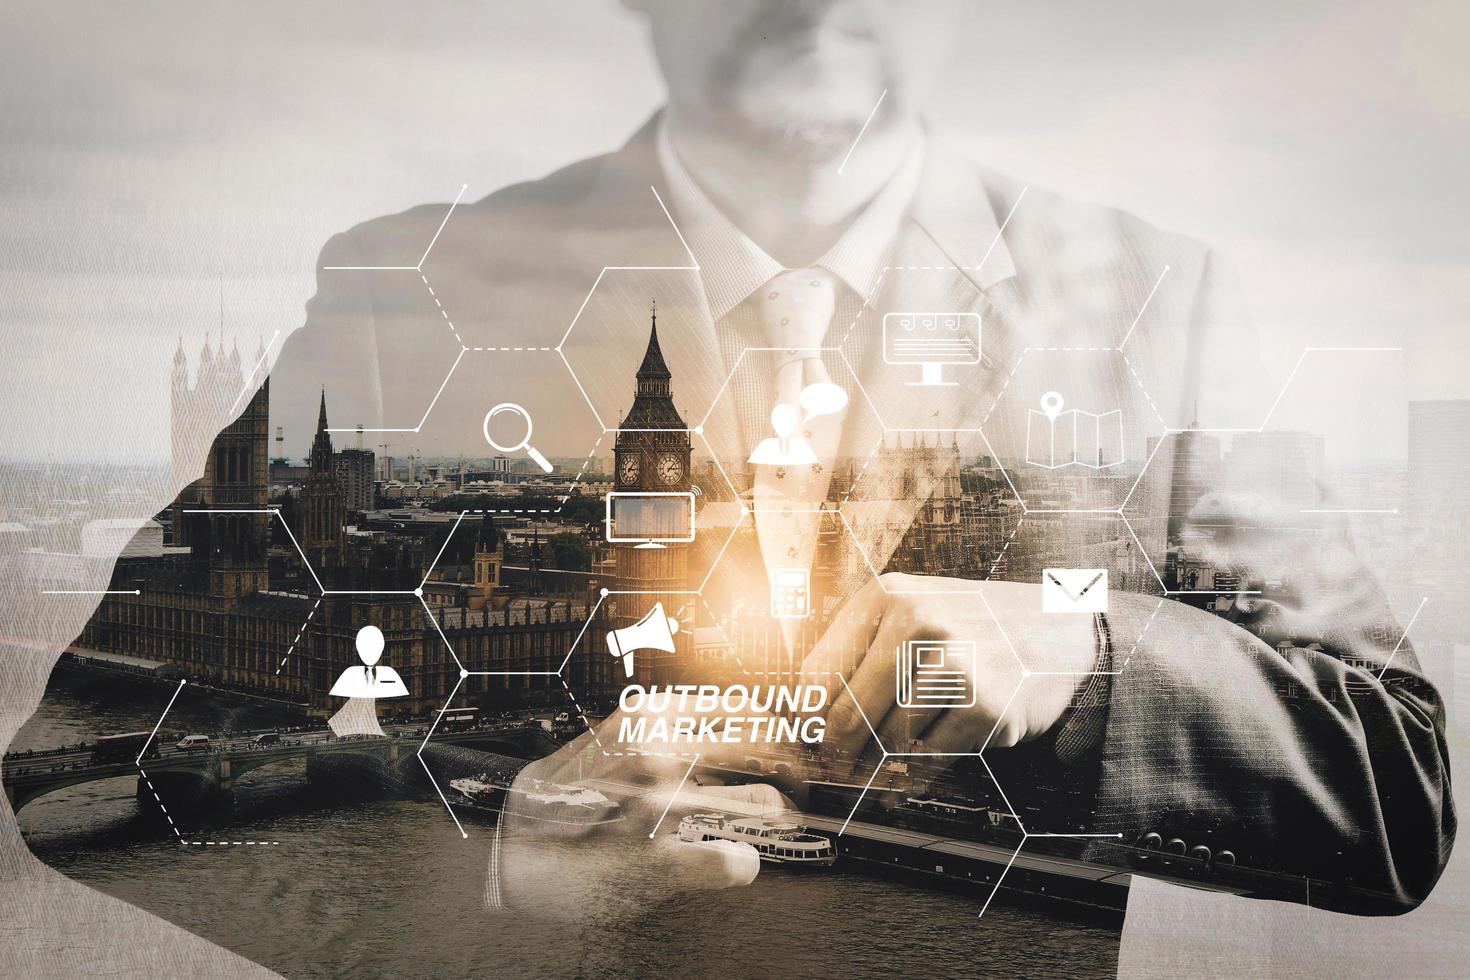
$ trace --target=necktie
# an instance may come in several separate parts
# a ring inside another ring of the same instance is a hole
[[[777,402],[797,407],[801,389],[808,385],[831,382],[820,352],[835,308],[836,288],[832,275],[824,269],[812,268],[789,271],[772,278],[762,289],[757,305],[771,347],[780,349],[774,355]]]
[[[772,278],[759,292],[757,306],[771,348],[768,362],[773,370],[775,402],[770,425],[776,430],[760,442],[753,454],[755,522],[764,568],[770,581],[794,575],[808,580],[822,519],[817,512],[825,499],[841,433],[847,393],[834,385],[824,364],[821,351],[835,308],[836,283],[831,273],[818,267],[788,271]],[[783,631],[789,647],[796,634],[797,621],[782,619]]]

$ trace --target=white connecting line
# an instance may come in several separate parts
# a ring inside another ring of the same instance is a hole
[[[871,123],[887,93],[886,87],[882,92],[857,135],[852,145],[837,169],[839,175],[843,174],[846,165],[862,137]]]
[[[1026,841],[1032,838],[1065,838],[1122,839],[1122,833],[1034,833],[1027,831],[984,757],[983,753],[1020,689],[1019,683],[997,718],[995,725],[977,752],[891,752],[886,749],[844,676],[838,672],[838,677],[883,756],[874,763],[873,772],[836,835],[841,838],[846,832],[883,765],[889,758],[932,757],[974,757],[981,762],[1005,805],[1008,813],[1021,829],[1023,836],[995,883],[978,916],[983,917],[1006,875],[1015,861]],[[1036,673],[1025,669],[1023,679]]]
[[[280,334],[280,330],[276,329],[269,341],[264,346],[261,354],[251,371],[247,376],[245,383],[226,416],[233,413],[240,402],[251,389],[254,379],[268,358],[270,349]]]
[[[392,265],[322,266],[323,270],[342,271],[411,271],[419,274],[420,279],[443,316],[460,347],[459,353],[417,425],[412,427],[346,428],[329,426],[327,432],[419,433],[464,355],[470,348],[466,346],[423,271],[423,267],[442,232],[467,190],[467,184],[462,184],[460,190],[444,216],[419,260],[413,265]]]
[[[564,347],[598,287],[609,272],[632,271],[675,271],[700,272],[701,268],[688,243],[655,187],[650,185],[649,189],[669,222],[690,260],[691,264],[687,266],[604,266],[597,276],[582,303],[573,317],[559,342],[553,349],[561,357],[590,410],[605,434],[611,430],[603,419],[566,356]]]
[[[110,595],[117,594],[140,595],[142,590],[135,589],[130,590],[42,590],[40,594],[53,595]]]
[[[696,753],[680,782],[672,794],[661,815],[648,836],[651,841],[654,837],[688,778],[700,757]]]
[[[468,184],[462,184],[458,194],[448,210],[423,254],[415,265],[381,266],[323,266],[323,270],[389,271],[409,271],[422,272],[422,268],[439,236],[467,189]]]
[[[1398,641],[1395,645],[1389,657],[1379,672],[1378,679],[1381,681],[1386,671],[1407,638],[1409,633],[1427,602],[1427,597],[1422,597],[1420,602],[1409,622],[1405,627]]]
[[[135,760],[135,766],[139,771],[140,776],[160,808],[179,844],[190,846],[278,846],[281,842],[277,840],[191,840],[185,839],[173,819],[156,788],[141,764],[141,760],[156,737],[162,722],[171,709],[179,694],[187,682],[187,678],[182,678]]]

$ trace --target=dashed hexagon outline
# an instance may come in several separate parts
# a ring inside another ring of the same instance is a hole
[[[616,430],[607,426],[576,374],[564,351],[564,347],[595,292],[609,272],[646,271],[675,271],[698,272],[702,269],[687,242],[655,187],[650,184],[649,189],[669,222],[690,260],[691,264],[686,266],[603,266],[556,346],[552,348],[563,361],[592,413],[606,432]]]
[[[837,836],[841,837],[856,814],[883,764],[890,758],[976,758],[981,762],[1011,815],[1022,829],[1022,837],[1011,857],[993,885],[977,918],[983,917],[1013,863],[1030,835],[983,755],[1026,677],[1026,669],[1023,664],[1023,674],[980,748],[973,752],[891,752],[884,744],[845,678],[839,673],[839,678],[881,753],[873,775],[859,795]]]
[[[413,266],[322,266],[321,271],[410,271],[417,274],[460,348],[459,352],[417,425],[412,427],[352,428],[328,428],[327,432],[419,432],[465,353],[471,349],[482,350],[487,348],[471,348],[466,346],[423,270],[423,266],[447,223],[466,192],[468,185],[463,183],[456,197],[449,207],[424,252]]]
[[[980,580],[975,580],[975,588],[933,590],[911,589],[890,589],[883,581],[883,574],[875,565],[852,526],[843,506],[849,502],[852,492],[861,480],[872,460],[883,447],[884,439],[889,432],[905,433],[966,434],[978,434],[992,459],[996,457],[985,433],[980,428],[947,428],[925,429],[902,428],[889,430],[885,428],[878,442],[870,453],[848,493],[833,510],[841,519],[859,553],[882,589],[889,594],[937,594],[948,595],[981,593]],[[1022,521],[1027,512],[1024,500],[1020,497],[1005,470],[1001,468],[1002,475],[1006,476],[1006,482],[1017,502],[1022,508]],[[1021,526],[1019,521],[1016,530]],[[1011,538],[1016,534],[1014,529]]]
[[[1121,348],[1093,347],[1027,347],[1020,351],[1011,370],[997,391],[994,398],[977,426],[982,432],[1002,400],[1011,381],[1031,353],[1099,353],[1119,355],[1129,367],[1129,373],[1138,389],[1143,395],[1160,427],[1160,439],[1166,437],[1170,431],[1155,403]],[[986,446],[997,467],[1001,471],[1025,512],[1048,513],[1106,513],[1119,508],[1031,508],[1017,489],[1003,461],[994,451],[986,436]],[[1136,480],[1125,497],[1125,502],[1137,485]]]
[[[495,508],[469,509],[466,513],[484,513],[513,515],[534,514],[559,514],[582,481],[608,434],[619,430],[606,428],[594,410],[592,419],[597,424],[599,431],[598,435],[572,479],[559,495],[559,499],[555,507],[545,508]],[[546,351],[550,348],[515,348],[516,351]],[[571,377],[580,390],[580,384],[574,375]],[[509,351],[513,348],[502,348],[498,350]],[[561,358],[563,365],[566,358]]]
[[[278,846],[282,842],[278,840],[192,840],[186,839],[173,819],[159,793],[142,765],[143,756],[156,739],[159,728],[179,695],[188,682],[187,678],[181,678],[179,683],[134,762],[136,768],[167,822],[177,841],[182,846]]]

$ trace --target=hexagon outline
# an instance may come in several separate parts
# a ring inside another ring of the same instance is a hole
[[[182,510],[182,514],[270,514],[280,519],[281,524],[302,562],[303,566],[311,577],[321,595],[346,594],[342,591],[328,590],[324,588],[315,570],[311,565],[285,518],[281,515],[279,507],[269,507],[262,508],[187,508]]]
[[[539,509],[513,508],[498,508],[470,509],[463,512],[461,516],[465,513],[517,514],[535,513],[559,514],[562,510],[576,488],[581,484],[589,466],[600,448],[603,441],[609,432],[617,431],[604,428],[594,409],[593,418],[598,424],[600,432],[571,481],[567,485],[556,507]],[[516,352],[525,352],[547,350],[547,348],[517,348]],[[580,390],[580,383],[573,372],[572,378]],[[466,348],[466,350],[492,350],[492,348]],[[428,414],[427,410],[424,417],[426,421]],[[497,350],[510,350],[508,347]],[[416,429],[403,431],[419,431]],[[564,364],[565,358],[561,357]],[[447,386],[448,377],[445,382]]]
[[[411,271],[417,273],[450,329],[461,349],[417,426],[410,428],[356,428],[346,429],[328,427],[327,432],[418,432],[424,423],[465,352],[472,349],[466,346],[434,291],[422,269],[445,226],[461,201],[468,187],[466,182],[461,187],[455,199],[449,207],[422,255],[413,266],[321,266],[322,271]]]
[[[1031,352],[1054,352],[1118,354],[1127,363],[1126,355],[1118,348],[1097,347],[1093,348],[1069,347],[1028,347],[1021,350],[1011,371],[995,396],[980,422],[979,427],[989,452],[1026,513],[1111,513],[1119,511],[1124,504],[1110,508],[1030,508],[1017,490],[1004,463],[994,450],[983,430],[1003,398],[1011,380]],[[1163,419],[1152,397],[1130,366],[1128,373],[1137,389],[1144,397],[1161,429],[1161,439],[1170,433],[1170,429]],[[1136,479],[1124,499],[1125,503],[1139,483]],[[1139,479],[1153,457],[1151,453],[1140,470]]]
[[[976,757],[982,764],[1010,813],[1022,830],[1022,837],[1006,866],[996,880],[977,918],[983,917],[1002,882],[1026,841],[1031,836],[989,766],[983,754],[1003,718],[1028,675],[1023,674],[1006,705],[997,717],[996,723],[980,748],[974,752],[915,752],[897,753],[887,750],[845,678],[839,673],[839,679],[848,693],[880,751],[882,756],[875,762],[873,773],[860,793],[837,835],[841,838],[860,807],[863,800],[888,758],[931,757]]]
[[[465,678],[463,671],[448,696],[442,708],[438,711],[415,755],[455,824],[463,839],[468,839],[468,835],[449,803],[422,754],[444,714],[448,710]]]
[[[564,352],[564,346],[593,295],[607,273],[613,271],[702,271],[698,261],[655,187],[650,184],[649,188],[681,243],[692,264],[688,266],[604,266],[598,274],[584,299],[558,342],[553,349],[561,358],[572,375],[594,415],[605,432],[609,430],[582,386]]]

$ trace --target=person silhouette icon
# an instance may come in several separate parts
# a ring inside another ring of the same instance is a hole
[[[362,627],[357,633],[355,642],[358,655],[362,663],[361,667],[350,667],[343,671],[330,691],[330,695],[340,697],[378,699],[407,696],[409,692],[398,673],[389,665],[378,666],[385,644],[385,639],[381,630],[376,626],[370,624]]]
[[[349,699],[344,706],[328,719],[328,724],[336,736],[385,736],[376,716],[375,700],[405,696],[409,693],[401,677],[392,667],[378,664],[385,646],[384,633],[376,626],[370,624],[362,627],[356,635],[355,644],[362,665],[348,667],[343,671],[330,691],[330,695]]]
[[[818,462],[818,458],[807,440],[794,434],[802,418],[795,407],[779,402],[772,411],[770,417],[775,436],[762,439],[748,459],[748,463],[760,465],[798,465]]]

